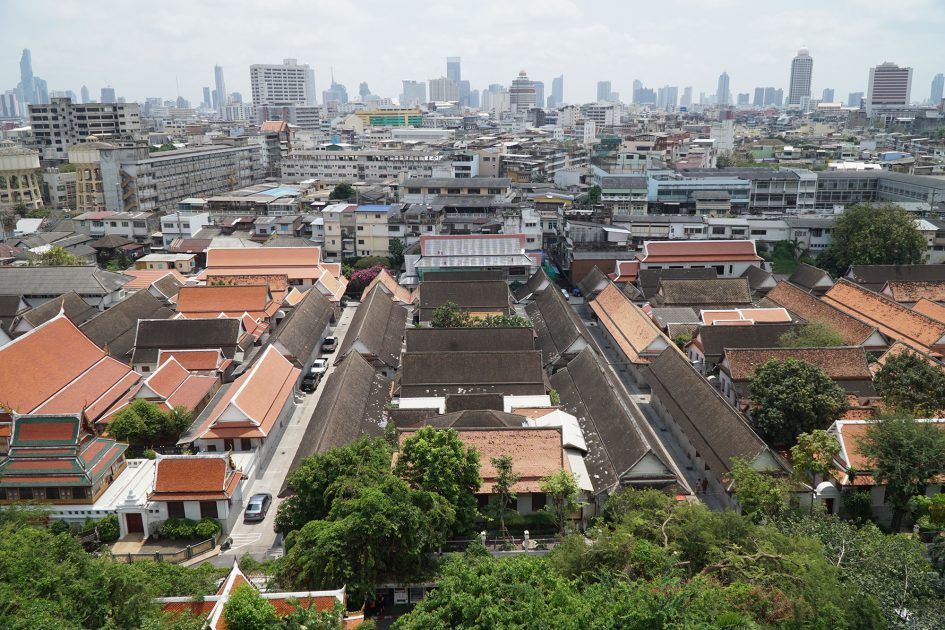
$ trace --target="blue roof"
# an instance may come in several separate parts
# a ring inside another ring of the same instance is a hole
[[[289,196],[294,196],[299,194],[299,190],[292,187],[282,186],[284,187],[277,187],[258,192],[254,194],[276,197]]]
[[[356,208],[356,212],[365,212],[386,213],[390,213],[392,206],[390,205],[361,205]]]

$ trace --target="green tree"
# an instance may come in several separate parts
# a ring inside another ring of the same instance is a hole
[[[596,185],[590,188],[588,195],[588,201],[591,205],[595,204],[600,203],[602,196],[602,190],[600,186]]]
[[[353,187],[350,183],[344,182],[335,186],[331,193],[329,198],[333,200],[347,200],[355,196],[355,191]]]
[[[886,358],[874,378],[874,383],[884,402],[890,408],[923,417],[930,417],[945,409],[945,371],[939,366],[911,351],[906,351]]]
[[[275,607],[272,603],[262,597],[254,587],[248,584],[240,584],[232,592],[224,605],[222,616],[228,629],[235,630],[265,630],[274,626],[278,619]]]
[[[845,341],[841,335],[828,325],[822,322],[810,322],[784,333],[779,337],[778,345],[783,348],[809,348],[836,347],[846,345]]]
[[[735,496],[742,509],[742,513],[752,522],[759,522],[783,515],[787,512],[790,506],[788,488],[783,480],[766,472],[757,470],[744,460],[733,458],[731,472]]]
[[[836,385],[819,367],[803,361],[789,358],[783,361],[771,360],[757,367],[749,383],[749,392],[752,403],[751,420],[756,429],[766,441],[778,447],[793,445],[798,434],[828,426],[842,414],[847,405],[843,389]]]
[[[288,476],[288,486],[293,494],[279,505],[276,520],[276,530],[285,533],[300,529],[308,522],[326,518],[335,500],[354,494],[362,487],[377,483],[390,473],[391,446],[385,439],[362,437],[345,446],[331,449],[324,453],[313,455],[305,459],[296,470]]]
[[[897,532],[901,526],[903,516],[912,497],[924,494],[929,483],[945,472],[945,432],[935,423],[922,422],[906,415],[890,415],[881,417],[867,429],[865,437],[860,443],[860,451],[871,463],[872,475],[877,482],[886,485],[886,498],[893,508],[892,529]]]
[[[468,312],[462,310],[453,302],[447,301],[435,309],[431,318],[431,327],[436,328],[454,328],[469,327],[473,325],[473,319]]]
[[[521,477],[513,469],[513,461],[511,456],[504,455],[490,458],[490,462],[496,472],[496,479],[491,492],[497,496],[498,502],[495,507],[500,523],[500,531],[503,539],[508,537],[505,522],[505,516],[510,507],[517,499],[517,495],[512,489]]]
[[[473,447],[466,447],[454,429],[443,430],[431,427],[425,427],[412,434],[402,442],[399,455],[393,473],[403,479],[414,489],[436,493],[443,497],[455,510],[455,520],[456,534],[469,532],[478,514],[476,494],[479,490],[482,482],[479,472],[479,452]]]
[[[83,266],[87,264],[84,260],[69,252],[60,246],[55,246],[42,253],[30,255],[30,266]]]
[[[856,204],[848,207],[833,223],[831,244],[818,259],[818,266],[826,269],[836,276],[843,275],[851,265],[902,264],[916,264],[924,262],[927,251],[927,242],[917,228],[913,216],[901,207],[893,204]]]
[[[388,249],[390,256],[390,261],[392,268],[398,269],[404,262],[404,248],[405,250],[404,242],[398,238],[390,238]]]
[[[365,256],[360,258],[359,258],[353,266],[353,270],[363,270],[371,268],[371,267],[380,266],[387,268],[390,261],[387,256]]]
[[[158,442],[176,441],[179,436],[193,422],[193,414],[185,408],[179,406],[168,412],[146,399],[140,398],[134,400],[130,405],[116,414],[108,424],[108,434],[118,440],[139,444],[151,444]]]
[[[118,272],[129,268],[132,264],[130,257],[123,251],[121,251],[106,262],[105,267],[107,271]]]
[[[580,490],[573,474],[569,471],[562,469],[541,479],[540,490],[547,495],[547,501],[545,509],[554,520],[557,526],[559,533],[563,534],[569,529],[568,524],[570,515],[580,508],[579,496]]]
[[[286,539],[286,554],[278,570],[279,579],[294,589],[335,589],[347,584],[349,595],[357,606],[372,598],[376,585],[382,581],[404,581],[415,577],[427,562],[429,553],[442,543],[449,528],[453,525],[455,513],[451,505],[439,494],[413,489],[402,479],[389,475],[375,485],[357,487],[350,496],[335,499],[326,519],[310,521],[299,530],[291,532]]]
[[[825,430],[818,429],[808,433],[803,433],[798,436],[797,442],[791,449],[792,471],[792,479],[796,482],[806,484],[811,488],[811,510],[812,512],[816,487],[834,467],[834,458],[840,453],[840,445],[836,438]]]
[[[673,342],[681,351],[692,340],[693,336],[691,333],[680,333],[672,337]]]
[[[320,611],[314,606],[305,607],[296,603],[294,609],[280,622],[279,627],[283,630],[344,630],[344,623],[345,607],[337,600],[331,610]],[[364,627],[363,622],[359,627]]]
[[[483,318],[473,318],[471,324],[476,327],[487,328],[503,328],[507,327],[522,328],[531,328],[531,322],[526,318],[516,315],[490,315]]]

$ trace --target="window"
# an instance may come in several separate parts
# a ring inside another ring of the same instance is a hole
[[[208,444],[206,448],[207,453],[208,452],[216,452],[218,447],[214,444]]]
[[[51,500],[56,500],[60,499],[60,492],[59,488],[45,488],[45,495],[46,499]]]
[[[357,243],[360,245],[364,245],[365,243],[366,242],[362,239],[358,239]]]
[[[359,225],[358,227],[357,225],[357,230],[359,231],[363,231],[364,227],[364,226]]]
[[[125,221],[122,221],[121,224],[122,227],[127,227],[129,226],[129,222]]]
[[[725,227],[712,227],[712,234],[715,235],[724,235],[725,231]]]
[[[200,501],[200,514],[201,518],[218,518],[217,501]]]
[[[185,518],[184,502],[180,501],[169,501],[167,504],[169,518]]]
[[[766,230],[760,229],[754,229],[752,230],[751,231],[751,235],[756,236],[766,235]]]
[[[547,502],[547,497],[545,493],[532,493],[532,511],[536,512],[542,509],[546,506]]]
[[[247,451],[252,450],[252,440],[249,438],[241,438],[241,450]]]
[[[233,439],[224,439],[224,451],[233,451],[234,449],[234,443]]]

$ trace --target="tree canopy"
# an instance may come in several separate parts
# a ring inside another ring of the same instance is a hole
[[[849,206],[836,219],[833,224],[831,245],[818,257],[818,266],[827,270],[836,276],[843,275],[851,265],[904,264],[916,264],[924,262],[927,251],[927,242],[915,225],[914,218],[900,206],[892,204],[857,204]]]
[[[473,327],[492,328],[515,327],[523,328],[531,327],[531,322],[526,318],[516,315],[489,315],[484,318],[474,317],[453,302],[447,301],[435,309],[430,324],[432,328],[464,328]]]
[[[753,407],[750,413],[753,425],[763,438],[774,445],[789,447],[800,433],[826,428],[842,414],[847,405],[844,391],[831,380],[819,367],[803,361],[789,358],[783,361],[771,360],[757,367],[749,383],[749,392]]]
[[[35,266],[83,266],[88,265],[86,261],[76,256],[60,246],[54,246],[44,252],[30,255],[30,265]]]
[[[329,198],[333,200],[345,200],[349,199],[355,195],[355,191],[353,187],[350,183],[344,182],[335,186],[331,193]]]
[[[783,348],[802,348],[837,347],[846,345],[845,341],[839,333],[828,325],[822,322],[810,322],[780,335],[778,345]]]
[[[184,407],[178,406],[168,411],[145,399],[140,398],[134,400],[130,405],[116,414],[108,424],[108,434],[118,440],[138,444],[150,445],[156,442],[166,441],[175,442],[183,431],[189,427],[193,421],[193,413]]]
[[[919,416],[929,417],[945,410],[945,371],[939,366],[910,351],[905,351],[896,355],[887,357],[874,378],[876,388],[883,398],[884,402],[888,407]]]

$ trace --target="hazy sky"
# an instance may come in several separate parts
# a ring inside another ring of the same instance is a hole
[[[397,98],[403,79],[426,80],[444,75],[446,56],[461,56],[463,76],[478,90],[494,82],[508,85],[520,69],[544,83],[548,95],[553,77],[564,73],[566,102],[594,101],[597,80],[611,80],[623,100],[629,101],[634,78],[653,88],[665,85],[694,86],[694,95],[715,93],[719,73],[728,71],[733,94],[768,85],[787,87],[790,61],[800,46],[808,46],[814,59],[813,96],[819,97],[823,88],[832,86],[843,101],[849,91],[866,91],[869,67],[887,60],[914,67],[912,99],[926,100],[933,75],[945,71],[945,0],[792,0],[779,3],[736,0],[585,1],[559,0],[477,0],[473,2],[344,0],[205,0],[146,2],[119,0],[0,0],[0,91],[13,88],[18,81],[21,49],[32,50],[34,73],[48,81],[49,90],[78,90],[87,84],[96,100],[101,86],[110,85],[131,101],[151,96],[176,97],[178,79],[181,95],[199,104],[203,86],[213,86],[213,64],[223,65],[228,92],[239,91],[249,100],[249,64],[276,63],[289,56],[314,66],[319,103],[333,65],[336,79],[356,96],[359,81],[367,81],[375,94]]]

